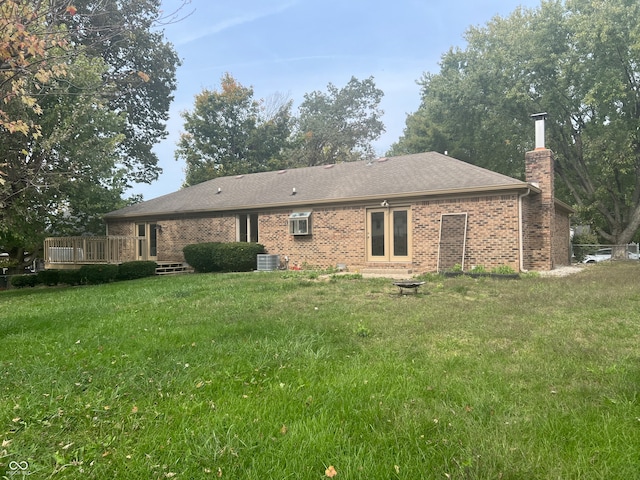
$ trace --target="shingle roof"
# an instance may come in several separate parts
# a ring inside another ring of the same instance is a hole
[[[106,218],[123,218],[187,213],[255,209],[279,206],[311,205],[362,200],[436,195],[454,193],[486,192],[496,190],[523,189],[530,186],[525,182],[475,166],[435,152],[424,153],[385,158],[372,161],[363,161],[218,178],[106,214]]]

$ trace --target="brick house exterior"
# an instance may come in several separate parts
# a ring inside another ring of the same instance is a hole
[[[569,216],[573,210],[553,197],[553,153],[545,148],[526,153],[526,182],[495,173],[434,152],[386,158],[376,160],[219,178],[107,214],[108,235],[153,238],[153,251],[144,254],[160,262],[182,262],[184,245],[205,242],[258,241],[268,252],[289,258],[289,266],[325,268],[343,264],[351,271],[370,269],[402,269],[415,273],[442,271],[459,264],[466,270],[478,265],[488,268],[506,265],[517,271],[546,270],[570,263]],[[308,221],[309,231],[302,235],[291,231],[292,214],[300,214]]]

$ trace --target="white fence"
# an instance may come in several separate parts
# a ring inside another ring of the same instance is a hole
[[[136,237],[111,236],[101,237],[95,237],[55,237],[45,239],[44,246],[45,266],[62,265],[111,263],[116,264],[128,261],[135,260],[136,244]]]

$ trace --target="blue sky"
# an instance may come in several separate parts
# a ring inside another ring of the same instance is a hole
[[[418,108],[420,100],[418,81],[425,72],[438,73],[440,57],[453,46],[465,47],[464,33],[471,25],[482,26],[496,15],[507,16],[519,6],[535,9],[541,0],[394,0],[192,0],[182,11],[186,18],[164,27],[166,38],[173,43],[183,63],[178,70],[178,84],[168,123],[169,137],[155,147],[164,171],[159,180],[150,185],[138,185],[132,191],[149,199],[178,190],[184,179],[184,163],[174,160],[174,153],[183,122],[179,112],[192,109],[195,95],[205,89],[219,89],[220,78],[227,71],[243,85],[254,89],[254,99],[265,99],[278,94],[294,101],[294,114],[305,93],[317,90],[325,92],[329,82],[341,89],[353,75],[361,80],[373,76],[376,86],[385,93],[381,104],[386,131],[374,145],[380,157],[401,136],[407,115]],[[162,7],[166,14],[174,12],[182,2],[178,0],[163,0]]]

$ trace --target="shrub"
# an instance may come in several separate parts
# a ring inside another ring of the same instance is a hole
[[[260,244],[244,242],[225,243],[215,242],[187,245],[183,250],[186,262],[199,273],[216,272],[231,272],[250,271],[256,269],[257,255],[265,252],[264,246]]]
[[[15,275],[11,277],[11,285],[16,288],[33,287],[37,285],[38,282],[37,275],[27,274],[25,275]]]
[[[517,273],[513,268],[508,265],[499,265],[501,266],[494,267],[491,271],[491,273],[495,274],[504,275],[512,275]]]
[[[237,242],[233,243],[224,243],[219,246],[222,270],[224,272],[243,272],[255,270],[257,267],[257,255],[265,253],[265,249],[263,245],[254,243],[242,242]]]
[[[81,283],[90,284],[99,284],[112,282],[116,279],[118,272],[118,265],[104,264],[98,265],[85,265],[80,268],[79,272]]]
[[[80,284],[81,282],[80,270],[60,270],[58,276],[58,282],[61,284],[71,285],[72,286]]]
[[[152,276],[154,276],[157,265],[155,261],[133,261],[120,264],[118,268],[117,280],[130,280]]]
[[[214,257],[216,245],[219,243],[210,242],[210,243],[191,244],[184,247],[183,252],[186,261],[197,273],[203,273],[219,271],[219,261]]]
[[[56,286],[59,282],[59,270],[43,270],[38,272],[36,276],[39,283],[49,286]]]

